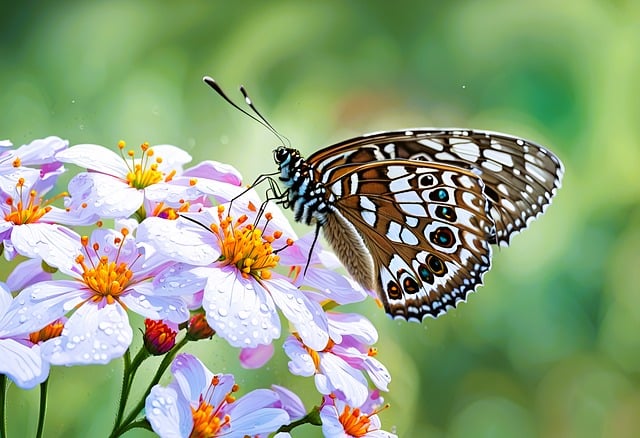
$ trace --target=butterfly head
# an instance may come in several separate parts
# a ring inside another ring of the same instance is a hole
[[[281,167],[286,166],[291,162],[300,157],[300,154],[298,150],[290,148],[284,146],[280,146],[273,150],[274,162]]]

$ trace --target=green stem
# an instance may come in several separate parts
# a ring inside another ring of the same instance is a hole
[[[286,425],[280,427],[277,432],[289,432],[298,426],[305,424],[310,424],[318,426],[322,426],[322,423],[319,412],[320,408],[318,406],[314,406],[314,408],[307,414],[303,417]]]
[[[127,425],[122,427],[119,432],[120,432],[120,436],[121,435],[131,430],[137,428],[142,428],[150,431],[154,431],[149,423],[145,418],[139,420],[132,422]]]
[[[116,431],[120,427],[127,401],[129,397],[135,375],[140,366],[145,359],[149,357],[149,354],[143,346],[138,352],[132,362],[129,349],[126,351],[123,357],[124,362],[124,366],[122,386],[118,409],[112,433]]]
[[[39,413],[38,424],[36,434],[36,438],[41,438],[43,433],[47,407],[48,391],[48,377],[45,381],[40,384],[40,396]]]
[[[7,382],[7,378],[5,374],[0,374],[0,438],[7,438],[6,427],[6,400]]]
[[[173,347],[171,351],[167,353],[161,362],[156,373],[144,393],[140,400],[125,419],[121,422],[119,427],[115,428],[110,437],[116,437],[121,435],[130,428],[131,424],[134,424],[135,417],[141,412],[144,407],[146,399],[152,388],[156,385],[179,351],[183,347],[190,341],[185,337]],[[139,420],[135,422],[138,423],[144,420]]]

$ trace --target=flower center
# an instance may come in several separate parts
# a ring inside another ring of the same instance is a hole
[[[43,197],[38,197],[36,190],[31,190],[26,193],[24,191],[24,186],[25,182],[24,178],[20,178],[16,185],[17,200],[11,197],[6,198],[5,203],[9,208],[9,212],[4,216],[5,220],[15,225],[19,225],[37,222],[45,214],[51,210],[50,201],[43,201]],[[67,194],[62,194],[53,199],[56,199]]]
[[[368,414],[363,414],[359,408],[352,409],[350,406],[346,405],[342,413],[339,417],[339,420],[343,426],[345,433],[349,436],[360,437],[366,435],[369,430],[370,424],[371,422],[370,417],[376,415],[383,410],[389,407],[389,403],[377,408]]]
[[[360,409],[356,408],[351,410],[350,406],[345,406],[343,411],[339,418],[339,420],[343,426],[346,434],[352,436],[358,437],[363,436],[369,431],[370,420],[368,415],[362,415]]]
[[[312,361],[313,361],[316,372],[320,372],[319,367],[321,360],[319,353],[322,352],[322,353],[331,351],[335,343],[332,339],[329,339],[326,346],[324,350],[320,351],[320,352],[310,348],[305,344],[297,333],[293,333],[293,334],[303,346],[308,353],[311,357]]]
[[[252,276],[257,279],[270,279],[272,269],[277,266],[279,259],[271,244],[282,236],[282,232],[276,231],[271,235],[264,235],[262,230],[257,229],[251,224],[244,224],[248,217],[244,215],[234,222],[230,216],[223,217],[224,206],[218,206],[218,213],[220,225],[212,224],[211,229],[220,242],[221,255],[218,261],[227,265],[234,265],[242,274],[245,278]],[[266,213],[265,216],[268,222],[271,218],[271,213]]]
[[[120,302],[119,298],[126,289],[130,282],[134,273],[126,263],[118,261],[121,248],[128,233],[128,230],[122,228],[121,232],[124,238],[116,238],[115,242],[118,246],[118,250],[113,261],[106,255],[98,256],[99,246],[96,242],[92,247],[93,252],[89,249],[87,236],[82,237],[82,243],[86,254],[89,260],[89,264],[86,263],[85,255],[77,255],[76,261],[82,269],[82,274],[83,282],[96,293],[89,300],[96,302],[106,300],[107,304],[112,304],[116,301]]]
[[[64,327],[65,320],[59,318],[46,326],[39,331],[30,333],[29,338],[31,342],[35,344],[60,336]]]
[[[117,144],[122,156],[126,163],[129,170],[126,178],[129,186],[138,189],[142,189],[156,183],[160,182],[163,178],[162,172],[158,170],[158,165],[163,162],[161,157],[154,157],[154,151],[146,142],[141,145],[142,154],[140,159],[136,159],[133,149],[126,152],[130,160],[126,160],[123,151],[126,145],[125,141],[121,141]],[[170,181],[175,174],[173,170],[170,174],[165,177],[165,181]]]
[[[225,412],[228,405],[234,402],[235,398],[232,394],[238,390],[238,386],[234,384],[230,392],[226,394],[222,402],[217,406],[209,405],[210,396],[213,392],[213,390],[220,382],[219,376],[214,376],[211,381],[206,394],[200,396],[199,403],[197,408],[191,408],[194,426],[190,434],[190,438],[209,438],[217,436],[220,431],[230,425],[231,420],[230,415]]]

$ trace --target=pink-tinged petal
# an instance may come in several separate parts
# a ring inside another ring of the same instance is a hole
[[[186,170],[182,176],[202,178],[223,182],[237,186],[242,186],[242,178],[240,172],[231,165],[222,163],[216,161],[208,160],[209,161],[204,161]]]
[[[272,385],[271,387],[278,395],[280,402],[280,406],[287,411],[292,421],[302,418],[306,415],[306,410],[299,396],[293,392],[288,389],[278,385]]]
[[[145,188],[144,193],[146,199],[157,203],[161,202],[168,206],[178,208],[188,201],[198,200],[206,196],[193,185],[189,184],[188,180],[184,178],[176,178],[169,183],[163,182],[157,183]]]
[[[205,290],[203,305],[209,325],[222,337],[228,341],[232,346],[246,348],[269,343],[280,336],[280,323],[273,300],[253,278],[246,279],[238,275],[238,271],[233,267],[226,267],[221,269],[211,269]]]
[[[29,333],[39,330],[53,321],[63,316],[77,305],[90,296],[87,291],[82,289],[80,282],[59,280],[38,283],[25,289],[15,297],[7,312],[0,320],[0,337],[10,336]]]
[[[26,145],[24,145],[16,149],[15,153],[20,159],[23,165],[27,165],[31,166],[36,165],[42,165],[56,161],[56,154],[67,148],[69,144],[69,142],[56,136],[51,136],[41,139],[37,139]]]
[[[329,325],[329,331],[333,340],[337,343],[341,343],[342,336],[346,335],[354,338],[366,345],[371,345],[377,342],[378,338],[378,334],[374,325],[362,315],[355,313],[342,313],[332,312],[327,314]]]
[[[246,369],[255,369],[260,368],[266,364],[270,360],[274,353],[274,348],[273,344],[267,344],[265,345],[259,345],[253,348],[243,348],[240,353],[239,358],[241,366]]]
[[[105,218],[119,218],[131,216],[142,204],[144,196],[142,191],[131,187],[124,181],[105,174],[84,172],[75,176],[69,183],[68,190],[70,197],[66,199],[65,206],[74,214],[84,218],[93,214]]]
[[[8,310],[12,301],[13,301],[12,295],[6,284],[0,282],[0,320]]]
[[[125,179],[128,172],[125,160],[119,155],[113,151],[102,146],[91,144],[79,144],[57,153],[55,158],[60,161],[74,164],[78,166],[122,179]]]
[[[173,296],[155,296],[149,293],[153,288],[152,283],[141,283],[134,285],[127,293],[120,298],[128,308],[136,313],[151,319],[158,320],[166,320],[178,323],[186,321],[189,317],[189,311],[185,302],[181,297]]]
[[[193,419],[190,407],[188,403],[181,402],[180,395],[171,387],[162,387],[157,385],[152,388],[150,393],[145,402],[145,414],[147,419],[156,433],[163,438],[188,437],[193,428]]]
[[[153,276],[153,289],[149,294],[156,296],[189,296],[203,290],[206,284],[206,272],[210,270],[207,268],[195,268],[189,264],[177,263],[163,269],[159,274]]]
[[[309,267],[306,274],[298,278],[297,285],[304,285],[319,290],[324,300],[329,299],[334,301],[339,304],[349,304],[362,301],[368,296],[365,290],[358,284],[354,281],[334,271],[323,268],[319,268]]]
[[[338,389],[343,395],[347,403],[352,406],[361,406],[366,400],[369,394],[367,381],[360,371],[353,368],[341,358],[332,354],[325,353],[321,355],[320,366],[321,374],[316,374],[316,383],[318,383],[318,377],[324,375],[329,379],[330,387],[323,386],[322,389],[318,386],[318,390],[325,395]]]
[[[153,150],[154,156],[162,159],[161,163],[158,164],[158,169],[162,172],[167,173],[175,169],[179,174],[182,173],[182,166],[192,160],[192,158],[187,152],[180,148],[172,145],[154,145],[149,148]]]
[[[15,226],[12,231],[12,235],[11,239],[15,248],[20,254],[30,258],[38,258],[43,260],[49,265],[60,269],[66,273],[71,272],[76,265],[75,258],[82,253],[82,247],[79,235],[73,231],[65,227],[53,224],[35,223]]]
[[[274,276],[268,283],[269,291],[275,303],[285,316],[295,327],[300,337],[306,345],[315,350],[320,351],[325,348],[329,340],[327,319],[320,305],[310,300],[298,289],[284,278]]]
[[[264,408],[253,411],[251,415],[247,415],[236,417],[232,414],[231,426],[224,436],[229,438],[233,437],[242,438],[248,436],[257,436],[263,434],[268,434],[274,432],[283,425],[289,423],[289,416],[285,410],[277,408]],[[232,406],[238,405],[243,400],[239,398]]]
[[[0,170],[0,190],[5,193],[11,196],[16,196],[16,184],[21,177],[25,180],[24,186],[31,187],[40,177],[40,170],[24,167],[15,168],[11,167],[9,168],[4,168]]]
[[[368,374],[371,380],[375,386],[379,389],[384,391],[388,391],[388,385],[391,380],[391,376],[389,372],[385,366],[379,361],[373,357],[367,356],[364,361],[363,365],[365,370]]]
[[[214,375],[206,367],[198,358],[190,354],[183,353],[176,356],[171,365],[171,373],[173,374],[175,383],[180,390],[181,395],[194,406],[198,405],[200,396],[205,392],[209,386]]]
[[[0,339],[0,370],[0,374],[5,374],[22,389],[29,389],[43,382],[48,377],[49,371],[49,364],[42,361],[39,346],[28,347],[12,339]]]
[[[345,433],[343,425],[339,422],[339,415],[337,410],[335,406],[329,405],[325,405],[320,412],[320,417],[322,421],[322,431],[325,438],[349,438],[349,436]]]
[[[92,232],[89,240],[88,247],[93,248],[96,244],[100,247],[100,256],[106,256],[111,260],[116,260],[127,265],[133,264],[139,257],[139,251],[136,245],[136,240],[130,234],[123,239],[123,234],[118,230],[99,228]]]
[[[99,216],[93,213],[89,214],[84,208],[80,213],[80,215],[64,209],[53,206],[51,206],[51,210],[42,216],[39,222],[54,223],[72,226],[94,225],[99,220]]]
[[[283,348],[288,357],[291,359],[288,364],[289,371],[295,375],[306,377],[314,375],[316,371],[314,362],[309,353],[299,341],[296,338],[290,337],[283,343]]]
[[[70,317],[66,323],[61,336],[47,341],[42,346],[43,356],[53,364],[62,365],[106,364],[115,358],[121,357],[131,344],[133,334],[126,311],[117,303],[103,306],[99,306],[93,303],[86,303],[77,309]]]
[[[194,265],[209,265],[218,259],[220,254],[215,237],[212,233],[183,218],[176,220],[170,220],[153,217],[149,217],[140,224],[137,231],[137,240],[145,246],[147,258],[145,265],[151,260],[157,262],[158,258],[162,258]]]
[[[217,202],[222,203],[228,202],[244,192],[246,189],[242,187],[227,183],[207,178],[200,178],[196,180],[195,187],[199,192],[208,195],[213,196]]]
[[[20,263],[12,270],[7,279],[7,284],[10,290],[15,291],[19,291],[38,282],[51,280],[53,274],[42,271],[42,264],[41,260],[35,259],[30,259]]]
[[[244,416],[251,415],[258,409],[272,407],[274,407],[279,404],[280,400],[277,393],[269,389],[262,389],[253,390],[235,401],[235,402],[231,404],[228,412],[234,420]]]
[[[0,151],[1,149],[4,153],[4,150],[12,147],[13,145],[11,141],[7,139],[8,140],[0,140]]]

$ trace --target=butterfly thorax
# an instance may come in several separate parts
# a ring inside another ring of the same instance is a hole
[[[286,207],[293,210],[295,220],[308,225],[316,223],[322,226],[326,224],[328,214],[331,206],[328,193],[324,185],[315,179],[313,170],[301,156],[298,150],[292,148],[278,147],[274,152],[274,160],[279,167],[280,179],[286,187]]]

